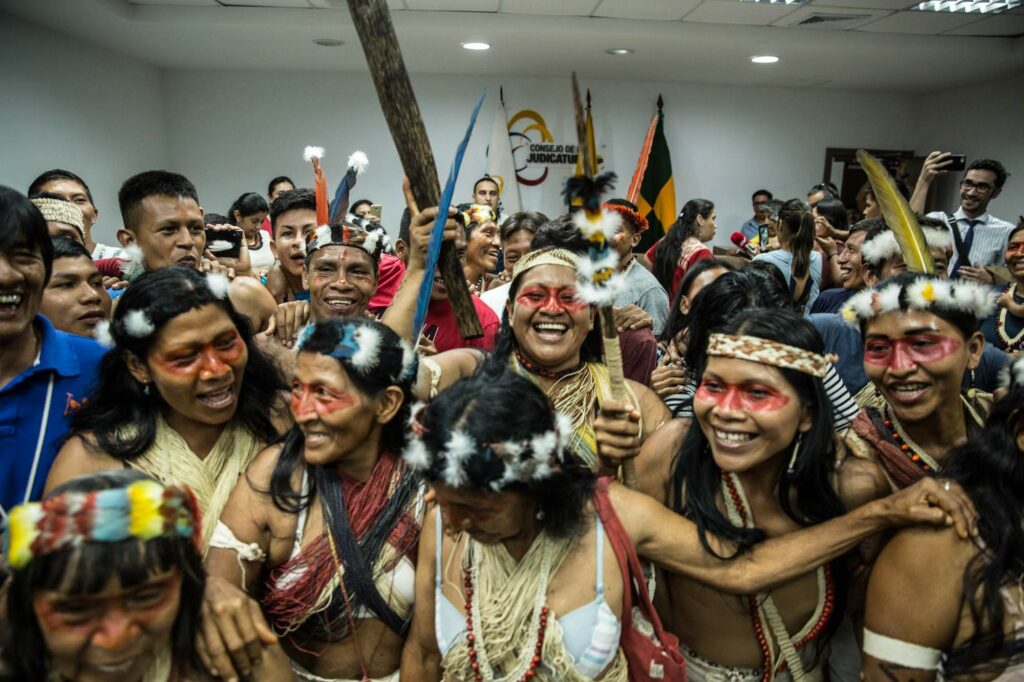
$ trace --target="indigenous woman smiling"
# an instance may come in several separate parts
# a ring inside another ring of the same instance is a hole
[[[876,460],[885,472],[878,484],[898,489],[944,467],[953,451],[983,425],[990,397],[977,391],[962,392],[961,385],[965,372],[978,366],[985,340],[977,327],[994,309],[994,294],[982,285],[966,280],[946,280],[920,274],[903,274],[853,296],[843,309],[844,320],[859,325],[864,343],[864,369],[879,395],[876,406],[865,407],[854,421],[846,440],[851,455]]]
[[[136,472],[118,470],[78,478],[51,492],[42,502],[14,507],[6,521],[5,563],[12,571],[6,605],[8,639],[3,642],[0,679],[13,681],[152,682],[207,680],[194,645],[205,581],[201,565],[200,513],[188,488],[164,486]],[[266,648],[250,679],[269,682],[291,680],[287,659],[261,619],[257,625]]]
[[[1000,296],[998,310],[983,323],[981,327],[987,341],[1003,351],[1019,356],[1024,349],[1024,220],[1010,232],[1004,256],[1008,270],[1014,281],[1005,288]]]
[[[478,294],[487,290],[489,284],[494,278],[501,247],[497,217],[493,208],[487,205],[473,204],[467,206],[460,214],[464,225],[467,249],[463,270],[467,281],[474,292]]]
[[[399,655],[412,613],[415,551],[422,517],[422,488],[401,459],[411,380],[414,375],[415,354],[387,327],[366,319],[320,321],[302,336],[292,386],[291,410],[296,423],[283,442],[262,452],[239,481],[217,525],[206,564],[214,586],[229,581],[255,597],[293,660],[299,680],[397,679]],[[216,638],[222,635],[231,649],[235,618],[248,618],[248,607],[236,605],[237,590],[218,590],[209,594],[210,614],[220,633],[208,626],[205,635],[209,651],[217,650]],[[250,667],[243,649],[235,659],[238,672],[245,675]]]
[[[431,481],[438,508],[428,513],[419,545],[414,619],[401,664],[405,680],[516,680],[563,681],[628,679],[622,654],[624,584],[618,551],[632,551],[682,576],[705,581],[723,591],[754,592],[787,582],[854,546],[859,540],[886,526],[927,519],[941,523],[947,515],[927,506],[920,491],[903,493],[864,507],[846,517],[759,543],[760,531],[732,529],[724,519],[713,531],[663,507],[651,498],[603,478],[600,482],[567,448],[569,428],[562,417],[556,419],[545,396],[531,382],[508,374],[480,375],[454,384],[413,417],[412,428],[417,437],[405,452],[405,461]],[[783,448],[796,432],[798,419],[813,423],[814,445],[828,438],[826,422],[807,414],[793,390],[780,385],[770,397],[745,393],[737,398],[729,387],[723,400],[767,402],[790,415],[783,425],[772,419],[772,441]],[[824,450],[808,453],[799,462],[801,493],[812,476],[824,480]],[[828,493],[808,492],[808,513],[822,518],[832,514]],[[747,542],[748,551],[738,560],[722,559],[704,548],[706,544],[727,556],[736,534]],[[957,495],[928,480],[928,494],[948,506]],[[751,655],[760,654],[747,620]],[[718,592],[713,618],[721,618],[721,596]],[[786,466],[788,449],[776,471]]]
[[[1021,680],[1024,676],[1024,612],[1021,576],[1024,572],[1024,495],[1024,361],[1018,359],[1011,368],[1009,393],[996,403],[985,428],[955,455],[944,472],[961,483],[974,502],[979,514],[979,537],[971,544],[942,529],[909,529],[899,532],[886,546],[874,566],[869,584],[864,638],[865,672],[868,682],[949,679]]]
[[[595,324],[596,309],[577,298],[577,253],[587,247],[570,219],[547,224],[538,231],[533,243],[541,248],[525,255],[516,263],[505,314],[495,347],[482,371],[494,373],[510,369],[540,386],[548,395],[556,410],[570,416],[575,433],[570,447],[588,466],[597,467],[597,453],[593,419],[608,390],[608,369],[601,361],[602,348],[599,328]],[[422,361],[416,393],[425,398],[451,383],[476,371],[481,361],[480,353],[460,348]],[[641,384],[626,381],[635,405],[641,413],[641,440],[654,431],[669,418],[669,413],[655,393]],[[572,248],[557,248],[554,244],[566,244]]]
[[[144,274],[127,289],[116,309],[108,334],[113,346],[102,361],[98,389],[72,422],[71,437],[61,450],[47,479],[47,491],[82,473],[124,468],[138,469],[165,483],[187,484],[194,492],[206,517],[217,519],[238,477],[257,452],[279,436],[273,416],[285,385],[274,367],[253,343],[248,322],[235,311],[227,296],[228,283],[225,277],[183,268],[164,268]],[[213,523],[204,529],[204,542],[213,532]],[[286,415],[277,420],[283,426]]]

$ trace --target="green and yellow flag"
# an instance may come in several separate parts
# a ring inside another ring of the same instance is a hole
[[[667,228],[673,224],[676,218],[676,206],[674,185],[669,148],[664,134],[663,117],[663,98],[659,95],[656,112],[649,127],[627,195],[627,200],[637,205],[639,213],[647,218],[650,227],[644,233],[635,251],[644,252],[663,236]]]

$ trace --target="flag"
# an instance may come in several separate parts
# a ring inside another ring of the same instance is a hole
[[[591,111],[591,97],[589,89],[587,91],[587,98],[585,123],[586,129],[586,144],[589,150],[589,157],[591,160],[591,168],[584,170],[582,166],[583,155],[582,150],[579,150],[575,172],[575,177],[584,176],[593,177],[598,174],[598,161],[594,129]]]
[[[509,215],[521,211],[521,203],[515,166],[509,133],[506,109],[504,104],[502,91],[497,110],[495,114],[490,142],[487,154],[487,174],[496,180],[498,185],[503,215]]]
[[[643,234],[640,242],[635,250],[639,252],[645,252],[659,239],[664,235],[665,231],[676,219],[676,206],[674,185],[669,148],[664,134],[663,115],[663,100],[660,94],[657,103],[658,108],[650,124],[627,195],[627,199],[638,206],[638,212],[647,218],[650,227]]]

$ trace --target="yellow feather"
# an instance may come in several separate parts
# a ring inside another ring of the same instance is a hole
[[[907,200],[898,190],[892,178],[880,161],[863,150],[858,150],[856,155],[869,180],[885,221],[894,234],[901,250],[904,261],[909,271],[930,274],[935,274],[935,265],[930,251],[916,217]]]

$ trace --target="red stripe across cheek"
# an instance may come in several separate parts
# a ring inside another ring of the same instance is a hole
[[[575,287],[565,287],[557,288],[540,285],[530,285],[522,290],[516,298],[517,304],[532,310],[541,310],[555,314],[564,312],[571,315],[578,313],[587,308],[589,304],[579,299]]]
[[[696,391],[696,398],[716,405],[719,409],[752,412],[769,412],[783,408],[790,402],[790,398],[782,393],[766,387],[754,387],[742,384],[731,384],[717,383],[713,385],[702,383]]]
[[[296,418],[314,412],[320,416],[332,414],[341,410],[354,406],[357,402],[354,396],[346,392],[340,391],[334,391],[321,387],[298,383],[293,386],[291,397],[291,411]]]
[[[956,338],[940,335],[920,335],[905,338],[870,340],[866,344],[863,358],[865,363],[877,366],[890,367],[897,369],[908,369],[918,364],[925,364],[939,361],[959,351],[963,344]]]

